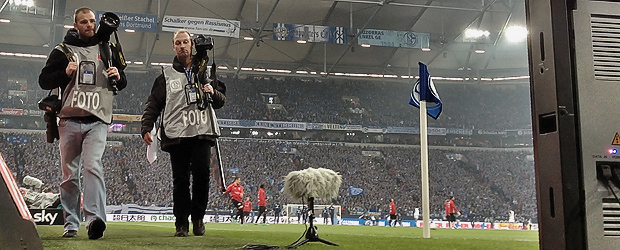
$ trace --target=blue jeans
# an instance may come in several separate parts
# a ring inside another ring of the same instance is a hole
[[[87,227],[94,219],[99,218],[106,222],[105,204],[106,206],[106,194],[103,170],[102,158],[105,148],[108,128],[106,124],[100,121],[89,123],[81,123],[66,119],[61,119],[59,123],[59,136],[60,134],[59,147],[61,156],[62,176],[62,182],[60,186],[60,197],[64,213],[65,222],[64,226],[65,230],[79,230],[81,221],[80,204],[80,178],[83,174],[83,188],[84,192],[83,199],[83,208],[87,223]],[[84,171],[81,175],[81,168],[83,164]]]

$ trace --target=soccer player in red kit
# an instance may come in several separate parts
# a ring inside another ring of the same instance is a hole
[[[261,215],[263,216],[263,225],[268,225],[266,222],[266,195],[264,189],[264,184],[261,184],[258,193],[258,200],[259,210],[257,218],[255,223],[258,223],[258,221]]]
[[[460,213],[458,209],[456,207],[454,201],[454,196],[451,196],[450,199],[446,200],[445,205],[446,214],[446,218],[449,222],[450,223],[450,227],[454,229],[456,228],[455,223],[456,220],[455,215],[456,214],[460,215]]]
[[[396,226],[396,215],[397,217],[396,206],[394,200],[395,199],[390,199],[389,210],[389,219],[388,221],[389,225],[387,226],[392,226],[392,222],[394,222],[394,226]]]
[[[246,200],[243,204],[243,213],[245,218],[249,218],[251,224],[251,217],[249,217],[252,210],[252,202],[250,201],[250,197],[246,197]]]
[[[235,179],[233,183],[227,187],[225,192],[222,194],[230,193],[231,199],[231,201],[233,205],[237,210],[237,216],[240,216],[240,221],[243,226],[244,217],[242,200],[244,193],[243,188],[240,184],[240,177],[235,177]]]

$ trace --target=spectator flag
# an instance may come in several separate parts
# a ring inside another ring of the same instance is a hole
[[[429,73],[425,64],[419,61],[419,78],[416,82],[412,90],[410,98],[409,103],[419,109],[420,107],[420,101],[427,101],[427,114],[434,119],[438,118],[442,110],[442,103],[433,83]]]
[[[364,190],[361,188],[350,185],[349,186],[349,195],[351,196],[355,196],[363,194]]]

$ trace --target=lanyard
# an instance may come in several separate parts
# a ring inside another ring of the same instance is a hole
[[[192,73],[193,65],[191,66],[190,67],[189,71],[184,67],[185,74],[187,78],[189,84],[190,83],[191,85],[192,81]]]

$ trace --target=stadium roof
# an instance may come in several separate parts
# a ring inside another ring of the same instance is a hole
[[[298,72],[360,73],[402,76],[407,75],[417,75],[417,61],[426,62],[432,74],[448,77],[473,77],[528,76],[528,69],[526,40],[509,41],[513,26],[525,27],[524,0],[285,0],[157,0],[123,1],[117,0],[99,1],[33,0],[34,8],[18,4],[30,1],[5,0],[0,15],[0,52],[10,52],[0,55],[4,59],[11,53],[26,53],[38,55],[47,55],[52,47],[62,40],[66,30],[63,26],[73,24],[73,11],[79,7],[87,6],[97,11],[106,11],[155,15],[160,24],[152,32],[139,30],[132,32],[120,31],[119,36],[127,60],[132,62],[130,69],[139,70],[153,63],[169,63],[174,53],[171,46],[172,32],[161,31],[161,22],[165,15],[198,18],[212,18],[239,22],[239,38],[214,36],[215,44],[213,52],[219,65],[227,65],[230,71],[243,68],[255,70],[278,69],[289,70],[294,74]],[[274,41],[274,23],[343,27],[349,29],[348,36],[349,44],[339,44],[316,42],[301,44],[294,41]],[[430,34],[429,48],[402,48],[377,46],[363,47],[357,43],[359,29],[374,29],[400,31],[410,31]],[[482,38],[465,38],[465,29],[477,29]]]

